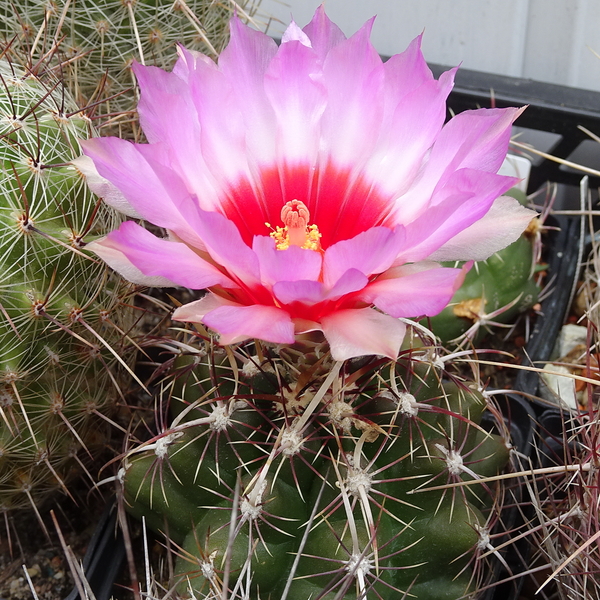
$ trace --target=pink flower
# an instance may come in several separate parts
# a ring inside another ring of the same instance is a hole
[[[219,333],[223,345],[253,338],[290,345],[299,333],[321,329],[336,361],[370,353],[396,358],[406,328],[399,318],[433,316],[444,308],[463,279],[463,269],[443,268],[432,260],[482,260],[516,239],[534,215],[511,199],[499,198],[516,180],[496,174],[506,154],[511,125],[521,111],[516,109],[467,111],[444,124],[446,99],[452,87],[455,69],[434,80],[420,52],[420,36],[407,49],[384,64],[369,41],[372,19],[348,40],[320,8],[304,31],[292,22],[279,48],[270,38],[232,19],[230,43],[216,64],[207,57],[181,48],[172,74],[153,67],[134,66],[142,94],[137,110],[149,144],[136,144],[117,138],[94,139],[82,143],[86,155],[76,163],[95,192],[121,211],[167,229],[169,238],[160,239],[132,220],[87,247],[132,282],[149,285],[180,286],[209,292],[200,299],[175,310],[174,320],[202,323]]]

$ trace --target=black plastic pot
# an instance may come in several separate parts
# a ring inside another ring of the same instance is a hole
[[[552,231],[546,240],[546,251],[547,255],[550,293],[541,304],[541,313],[536,320],[526,348],[527,355],[531,361],[530,366],[541,366],[550,358],[560,331],[565,321],[573,296],[574,287],[580,268],[580,254],[581,226],[579,218],[551,217],[560,229],[556,231]],[[517,376],[515,385],[516,389],[526,394],[531,398],[537,394],[539,386],[539,373],[532,371],[520,371]],[[545,409],[546,405],[540,405],[540,412]]]
[[[576,447],[574,442],[567,442],[568,419],[564,412],[557,409],[552,408],[546,410],[538,417],[539,431],[537,446],[540,467],[548,467],[564,465],[574,453]]]
[[[96,600],[109,600],[112,595],[114,583],[118,575],[125,556],[125,548],[122,535],[117,523],[117,510],[115,504],[107,506],[90,541],[82,563],[84,574]],[[87,596],[82,598],[76,586],[65,600],[88,600]]]

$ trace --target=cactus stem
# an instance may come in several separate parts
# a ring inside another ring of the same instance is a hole
[[[522,299],[523,292],[507,304],[488,314],[483,312],[484,302],[481,303],[481,308],[478,313],[472,312],[468,317],[473,321],[473,325],[464,333],[455,339],[450,341],[454,343],[460,341],[459,347],[471,342],[476,336],[479,331],[483,328],[489,331],[489,326],[511,329],[513,324],[502,323],[493,319],[508,311]],[[465,313],[458,316],[467,316]]]
[[[208,555],[204,550],[203,544],[198,539],[198,535],[195,529],[193,533],[196,544],[196,550],[197,554],[193,554],[185,549],[181,546],[176,544],[176,555],[195,566],[199,566],[201,575],[207,580],[214,594],[214,599],[222,597],[223,591],[223,587],[222,582],[217,573],[215,567],[215,559],[218,553],[217,549]],[[187,573],[183,575],[187,579],[188,587],[191,597],[195,596],[190,579],[190,574]],[[147,589],[150,590],[150,582],[147,578]],[[147,559],[146,563],[148,566],[149,562]]]

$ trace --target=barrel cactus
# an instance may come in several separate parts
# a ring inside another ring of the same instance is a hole
[[[117,365],[125,361],[133,315],[131,308],[126,308],[129,286],[84,250],[86,236],[100,235],[120,221],[114,210],[100,204],[89,191],[82,176],[70,162],[80,155],[79,140],[94,133],[89,121],[50,72],[26,72],[2,58],[0,64],[0,274],[0,509],[5,510],[42,502],[50,491],[60,488],[68,494],[68,482],[97,448],[105,447],[106,437],[101,416],[111,411],[121,391]]]
[[[488,404],[477,383],[453,376],[444,361],[435,360],[436,350],[412,333],[396,362],[366,357],[341,363],[332,362],[324,344],[303,344],[281,349],[252,345],[224,353],[207,342],[202,352],[181,354],[174,360],[173,377],[166,388],[173,425],[126,455],[119,475],[127,508],[157,531],[169,536],[178,549],[174,583],[182,597],[218,598],[227,586],[231,598],[341,599],[413,597],[420,600],[458,600],[474,590],[488,567],[478,558],[490,547],[490,535],[501,501],[494,484],[476,484],[476,479],[496,475],[509,462],[508,440],[482,428],[479,423]],[[474,485],[452,487],[468,480]]]

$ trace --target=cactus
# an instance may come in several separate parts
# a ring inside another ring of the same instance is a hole
[[[505,326],[513,321],[517,316],[533,307],[538,302],[539,286],[535,277],[538,237],[541,226],[538,219],[534,219],[528,228],[517,241],[496,253],[486,260],[474,264],[448,306],[437,315],[424,322],[446,344],[452,341],[479,340],[494,326]],[[512,190],[507,194],[517,198],[522,204],[526,204],[526,197],[517,190]],[[456,266],[452,263],[447,266]]]
[[[216,58],[228,39],[228,22],[234,10],[242,18],[250,21],[256,10],[252,0],[217,2],[206,0],[136,0],[132,1],[112,0],[85,0],[74,2],[42,2],[35,0],[17,0],[0,6],[0,39],[10,43],[7,51],[11,56],[14,49],[26,50],[35,64],[40,58],[54,55],[54,63],[59,64],[62,75],[71,93],[81,106],[109,98],[95,107],[95,115],[105,117],[118,124],[121,134],[129,133],[134,121],[133,116],[137,99],[131,65],[134,60],[163,67],[170,67],[174,61],[176,44],[184,44],[187,48],[197,50]]]
[[[132,310],[125,305],[128,286],[83,251],[85,236],[99,235],[119,221],[111,209],[98,203],[79,173],[69,162],[80,154],[78,139],[92,135],[91,125],[56,79],[48,72],[25,72],[3,58],[0,62],[0,494],[0,510],[39,505],[51,491],[60,488],[68,494],[67,483],[95,450],[106,446],[106,434],[97,415],[111,411],[119,394],[118,355],[126,356],[127,334],[132,322]]]
[[[256,347],[215,349],[208,340],[203,351],[175,357],[169,391],[172,426],[126,453],[119,476],[126,505],[131,513],[171,538],[179,556],[174,584],[182,596],[219,599],[225,586],[231,598],[343,599],[412,597],[422,600],[459,599],[473,590],[483,573],[478,556],[490,546],[490,529],[497,513],[495,486],[477,484],[453,488],[453,484],[493,475],[506,466],[509,456],[506,440],[479,426],[487,401],[476,385],[449,374],[433,348],[426,347],[414,333],[397,362],[369,357],[334,364],[321,343],[284,348]]]

